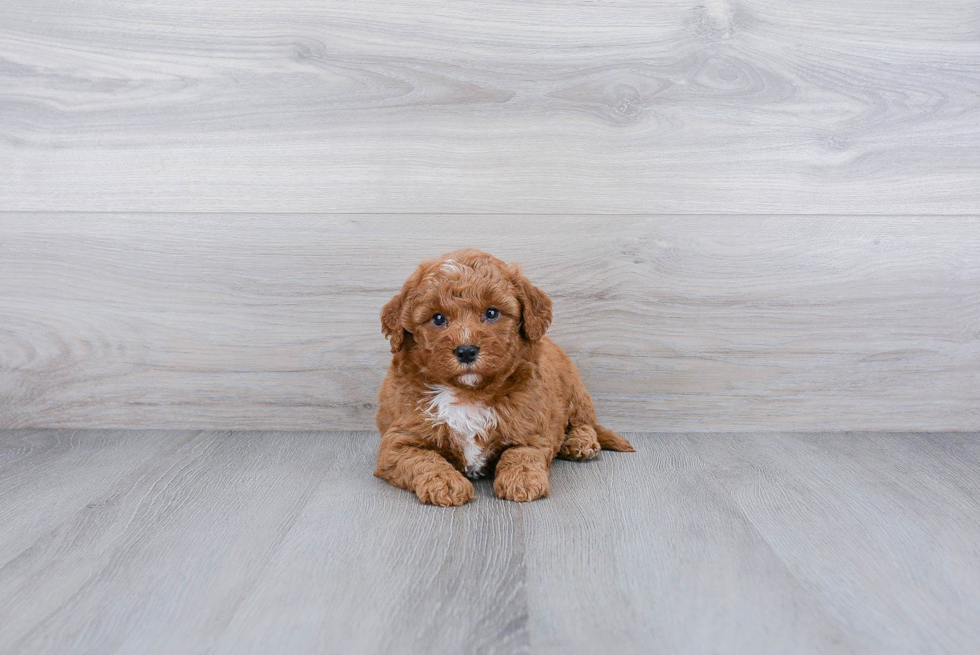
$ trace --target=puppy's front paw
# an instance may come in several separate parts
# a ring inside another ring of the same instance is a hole
[[[547,496],[549,492],[549,483],[547,471],[540,471],[523,467],[499,469],[498,467],[494,483],[494,489],[499,498],[521,502],[532,501]]]
[[[473,484],[456,471],[438,471],[420,476],[415,482],[415,492],[422,503],[445,507],[452,506],[460,506],[472,500],[475,494]]]

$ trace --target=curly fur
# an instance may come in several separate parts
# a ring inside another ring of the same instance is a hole
[[[393,358],[379,393],[377,425],[382,437],[375,474],[393,485],[415,492],[421,502],[444,506],[462,505],[474,497],[473,485],[462,474],[473,477],[492,470],[496,495],[515,501],[531,501],[548,495],[550,465],[555,456],[576,460],[592,459],[602,450],[634,451],[628,440],[598,424],[591,399],[569,357],[544,334],[552,322],[552,301],[523,275],[517,266],[470,248],[422,263],[381,311],[382,331],[389,340]],[[453,353],[460,345],[477,345],[480,351],[474,363],[462,364]],[[487,320],[485,313],[490,306],[500,311],[497,320]],[[436,325],[431,319],[437,312],[447,317],[447,325]]]

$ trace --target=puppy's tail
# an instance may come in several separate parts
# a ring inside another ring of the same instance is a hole
[[[635,452],[635,450],[628,440],[608,429],[596,424],[595,428],[601,449],[622,452]]]

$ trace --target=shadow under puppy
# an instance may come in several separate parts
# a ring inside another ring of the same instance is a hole
[[[583,461],[595,457],[601,449],[633,452],[629,441],[598,424],[592,401],[569,357],[544,334],[552,321],[552,302],[546,294],[531,284],[518,268],[480,251],[467,248],[421,264],[381,312],[382,332],[389,338],[393,359],[379,393],[377,425],[382,435],[375,475],[400,488],[416,492],[420,502],[444,506],[462,505],[474,497],[474,486],[463,475],[475,478],[494,469],[494,489],[500,498],[529,502],[549,494],[549,470],[554,457]]]

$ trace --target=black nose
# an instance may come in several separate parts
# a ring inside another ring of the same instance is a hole
[[[479,352],[479,347],[474,345],[462,345],[454,349],[454,354],[459,362],[465,364],[470,364],[476,360]]]

